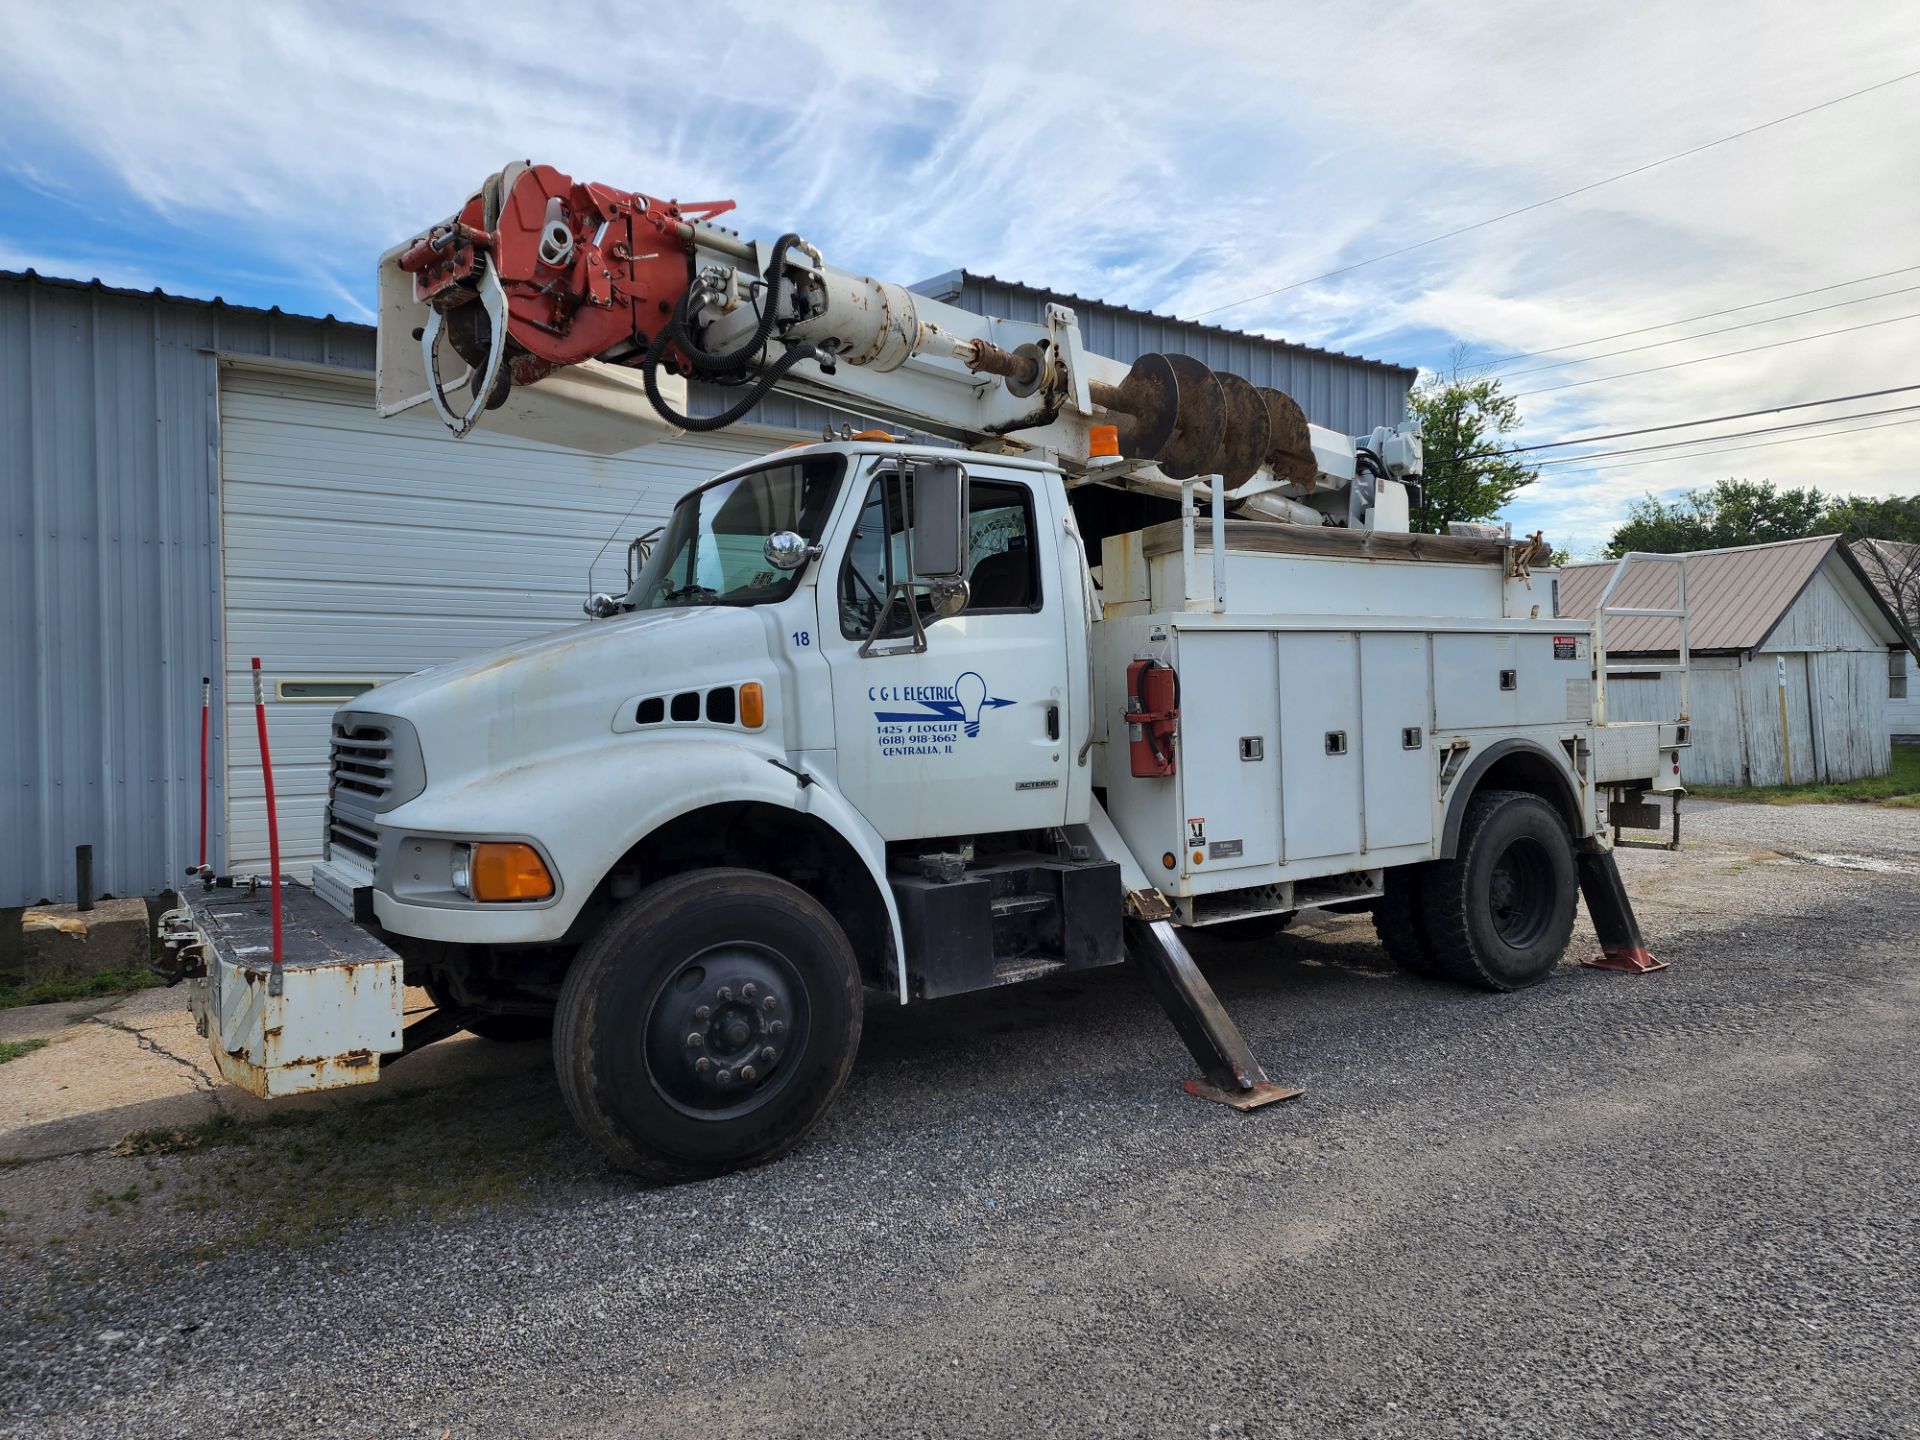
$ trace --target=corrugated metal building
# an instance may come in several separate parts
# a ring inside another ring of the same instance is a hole
[[[1893,667],[1904,666],[1914,643],[1847,547],[1834,535],[1691,554],[1688,561],[1691,747],[1681,752],[1682,778],[1693,785],[1755,785],[1845,780],[1886,773],[1892,763],[1884,709]],[[1669,720],[1680,712],[1676,676],[1651,672],[1612,677],[1607,684],[1609,720]],[[1632,616],[1608,621],[1605,636],[1611,664],[1670,660],[1678,650],[1676,621]],[[1677,603],[1677,567],[1653,564],[1632,569],[1611,603],[1629,608],[1672,609]],[[1559,573],[1558,614],[1589,619],[1615,565],[1608,563],[1568,566]]]
[[[275,678],[270,713],[285,867],[298,874],[318,851],[328,716],[341,693],[578,619],[592,564],[602,589],[621,575],[625,540],[659,522],[678,495],[717,470],[850,417],[773,395],[741,426],[612,457],[588,456],[482,431],[457,443],[429,418],[377,421],[370,406],[375,335],[369,326],[36,276],[0,272],[0,490],[6,497],[9,549],[0,583],[0,907],[73,898],[73,847],[90,843],[102,893],[157,893],[197,857],[199,677],[214,676],[209,857],[217,869],[265,868],[264,814],[246,670],[259,653]],[[1414,372],[1004,285],[1012,313],[1031,314],[1048,298],[1072,303],[1105,353],[1129,360],[1142,348],[1176,348],[1284,389],[1294,376],[1311,419],[1360,432],[1401,417]],[[694,408],[712,414],[727,400],[695,388]],[[957,298],[978,309],[995,297],[978,291]]]
[[[1364,434],[1380,424],[1393,424],[1406,414],[1406,397],[1418,374],[1415,370],[1200,323],[1172,318],[957,269],[908,288],[975,313],[1043,324],[1047,305],[1057,303],[1072,308],[1088,349],[1129,363],[1142,354],[1157,352],[1187,353],[1216,370],[1237,374],[1258,385],[1279,389],[1295,399],[1311,422],[1349,434]]]

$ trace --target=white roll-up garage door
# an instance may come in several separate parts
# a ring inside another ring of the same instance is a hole
[[[616,589],[623,582],[626,541],[662,522],[677,497],[706,477],[796,438],[762,431],[686,437],[615,457],[587,455],[480,431],[456,441],[431,417],[376,418],[370,380],[267,370],[236,363],[222,366],[220,402],[228,864],[235,873],[265,872],[267,856],[263,787],[251,700],[250,657],[260,655],[266,675],[283,870],[303,878],[320,851],[331,713],[341,693],[581,620],[590,563],[612,535],[594,571],[594,589]]]

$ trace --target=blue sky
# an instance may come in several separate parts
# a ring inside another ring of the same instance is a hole
[[[736,198],[749,232],[802,231],[836,263],[908,282],[958,266],[1179,315],[1256,295],[1920,67],[1920,35],[1903,6],[1871,3],[1553,5],[1361,0],[1337,4],[863,5],[647,7],[593,35],[542,7],[467,5],[441,19],[395,19],[383,5],[201,4],[11,5],[0,18],[0,266],[365,319],[378,251],[457,202],[504,160],[531,156],[583,177],[679,199]],[[1920,78],[1486,229],[1208,317],[1215,322],[1432,369],[1569,343],[1920,264]],[[1648,375],[1525,395],[1526,439],[1554,439],[1919,381],[1920,293],[1864,299],[1920,280],[1917,272],[1596,347],[1607,350],[1846,300],[1829,312],[1510,380],[1515,393],[1886,319],[1892,324]],[[1859,494],[1920,491],[1920,424],[1699,460],[1635,457],[1550,471],[1509,517],[1591,551],[1634,498],[1738,474]]]

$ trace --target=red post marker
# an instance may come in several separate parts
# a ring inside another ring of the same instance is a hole
[[[271,876],[272,960],[276,983],[282,962],[282,912],[276,806],[268,740],[263,677],[259,657],[253,657],[251,662],[259,746],[262,765]]]
[[[207,873],[208,783],[209,765],[210,703],[210,677],[203,676],[203,699],[200,741],[200,802],[198,872],[203,875]]]

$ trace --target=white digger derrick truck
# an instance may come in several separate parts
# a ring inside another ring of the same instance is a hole
[[[834,267],[798,236],[751,242],[714,222],[728,205],[678,205],[517,164],[380,261],[379,406],[388,415],[430,404],[457,435],[479,424],[608,453],[734,422],[775,387],[936,439],[910,444],[877,429],[794,447],[725,473],[684,496],[652,542],[634,541],[625,592],[592,597],[587,624],[378,687],[335,714],[326,857],[307,886],[287,886],[285,949],[265,944],[267,888],[221,878],[165,920],[165,970],[182,979],[225,1076],[268,1096],[371,1081],[396,1058],[461,1028],[496,1038],[551,1029],[559,1081],[579,1125],[615,1163],[669,1181],[768,1160],[800,1141],[846,1081],[867,1003],[911,1003],[1134,959],[1201,1067],[1188,1089],[1246,1109],[1282,1097],[1192,962],[1181,933],[1218,924],[1274,928],[1305,906],[1371,907],[1384,949],[1406,968],[1500,991],[1537,983],[1562,959],[1582,891],[1611,969],[1653,969],[1614,864],[1608,826],[1648,824],[1650,791],[1674,795],[1688,722],[1604,724],[1605,649],[1530,582],[1539,540],[1409,534],[1422,450],[1409,427],[1346,437],[1308,423],[1292,399],[1177,354],[1120,362],[1086,351],[1072,311],[1052,305],[1038,324],[985,318]],[[688,415],[688,376],[739,387],[720,415]],[[439,1008],[405,1026],[403,985],[425,984]],[[1684,567],[1670,619],[1685,683]]]

